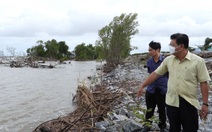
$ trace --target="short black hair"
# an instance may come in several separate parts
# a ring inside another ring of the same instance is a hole
[[[183,44],[185,45],[183,46],[187,49],[189,46],[189,38],[186,34],[180,33],[174,33],[176,34],[172,34],[170,37],[170,39],[172,39],[176,40],[176,42],[178,45]]]
[[[159,49],[160,51],[161,47],[161,44],[158,42],[151,41],[149,44],[149,48],[150,47],[155,50]]]

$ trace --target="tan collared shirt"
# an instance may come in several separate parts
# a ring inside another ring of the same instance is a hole
[[[171,55],[165,58],[163,62],[155,71],[157,74],[162,75],[168,71],[169,73],[168,88],[166,96],[166,104],[170,105],[171,106],[179,107],[179,96],[180,96],[186,100],[191,104],[197,108],[199,109],[200,107],[199,103],[197,99],[198,89],[197,89],[199,81],[200,82],[210,81],[210,77],[208,73],[207,67],[206,67],[204,59],[196,55],[189,52],[188,52],[184,60],[180,61],[178,58],[173,55]]]

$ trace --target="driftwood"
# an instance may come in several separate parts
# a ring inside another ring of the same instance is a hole
[[[118,90],[115,92],[111,92],[114,91],[106,88],[107,87],[101,86],[96,86],[95,90],[93,91],[92,91],[85,86],[84,85],[82,86],[78,86],[78,88],[75,97],[73,98],[73,102],[74,100],[78,106],[78,108],[74,111],[68,115],[64,117],[60,117],[57,119],[50,120],[39,125],[33,132],[68,132],[72,131],[77,132],[83,132],[88,131],[97,132],[100,130],[95,127],[95,122],[103,121],[103,120],[107,115],[107,113],[113,109],[116,105],[120,103],[120,99],[123,95],[123,93]]]

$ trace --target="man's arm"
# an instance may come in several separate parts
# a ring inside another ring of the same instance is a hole
[[[207,82],[201,82],[200,85],[202,96],[202,100],[203,102],[200,115],[202,119],[206,118],[208,113],[208,102],[209,90],[209,86]]]
[[[148,85],[155,81],[160,75],[159,76],[156,72],[152,72],[148,77],[141,85],[137,93],[137,95],[139,98],[142,94],[144,88]]]

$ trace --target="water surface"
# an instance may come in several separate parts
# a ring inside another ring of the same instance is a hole
[[[89,76],[94,76],[97,63],[93,61],[80,62],[72,61],[71,64],[67,64],[57,65],[57,67],[52,69],[39,69],[27,67],[21,68],[13,68],[7,67],[0,65],[0,113],[0,132],[28,132],[32,131],[40,124],[48,120],[57,118],[62,115],[64,115],[73,111],[74,107],[72,104],[72,100],[73,94],[75,94],[78,82],[81,82]]]

